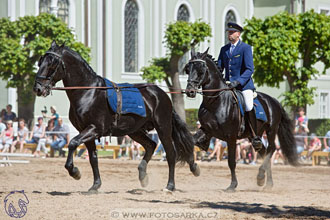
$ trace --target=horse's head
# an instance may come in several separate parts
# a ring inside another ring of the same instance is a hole
[[[196,90],[200,88],[204,84],[208,77],[207,76],[209,71],[205,58],[207,57],[209,48],[203,53],[196,53],[194,49],[195,48],[192,48],[191,53],[191,58],[185,67],[185,70],[188,75],[187,85],[186,90],[186,96],[194,98],[196,95]]]
[[[60,80],[62,79],[65,73],[65,66],[64,62],[62,58],[62,51],[64,47],[64,45],[60,46],[57,45],[55,41],[53,41],[51,45],[51,48],[42,56],[41,57],[38,63],[39,69],[36,75],[35,83],[33,89],[37,96],[48,96],[50,93],[51,88]]]

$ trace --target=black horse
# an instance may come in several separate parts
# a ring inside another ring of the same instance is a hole
[[[139,180],[144,188],[148,183],[148,177],[146,172],[147,164],[151,158],[157,144],[147,136],[147,132],[155,128],[164,147],[166,152],[166,156],[169,167],[169,176],[166,190],[174,191],[175,187],[174,176],[176,161],[188,162],[191,170],[196,177],[200,173],[198,165],[194,162],[193,151],[194,144],[192,135],[189,132],[185,124],[173,109],[172,104],[168,96],[165,92],[155,85],[145,84],[133,84],[140,91],[144,100],[146,108],[146,117],[141,117],[134,114],[129,114],[121,115],[119,119],[108,105],[106,89],[80,89],[66,90],[70,103],[69,118],[74,127],[79,131],[79,135],[75,136],[70,142],[68,146],[69,150],[65,167],[73,178],[78,180],[81,176],[78,168],[73,165],[73,153],[80,144],[85,143],[88,150],[91,165],[94,177],[94,181],[92,186],[88,191],[96,191],[101,185],[96,148],[94,140],[110,134],[117,136],[129,135],[132,139],[140,143],[145,149],[145,154],[141,162],[138,167],[139,173]],[[92,87],[106,87],[104,79],[96,74],[81,56],[64,45],[60,46],[53,42],[50,49],[40,58],[38,71],[35,79],[34,92],[39,96],[48,96],[52,88],[58,81],[62,80],[65,87],[73,87],[77,86]]]
[[[198,117],[202,127],[197,132],[194,137],[196,145],[207,151],[211,136],[224,140],[228,143],[228,162],[231,172],[231,183],[227,190],[234,191],[238,184],[235,172],[236,164],[235,158],[236,150],[236,140],[243,138],[252,138],[251,126],[246,125],[244,131],[241,131],[241,122],[245,120],[241,116],[236,95],[233,90],[230,90],[224,80],[222,73],[218,68],[216,63],[208,53],[208,49],[203,53],[196,53],[192,48],[191,55],[191,59],[184,69],[189,76],[186,91],[187,96],[192,97],[196,97],[196,90],[202,87],[203,93],[203,100],[198,113]],[[265,129],[270,144],[266,150],[264,146],[258,153],[265,157],[264,161],[260,168],[257,177],[257,184],[260,186],[264,185],[265,179],[265,171],[267,174],[267,179],[266,188],[271,188],[273,184],[270,159],[275,149],[275,139],[277,133],[280,142],[281,148],[291,165],[297,165],[297,156],[292,124],[285,111],[277,100],[263,93],[258,92],[258,98],[262,105],[266,113],[268,120],[266,124],[258,120],[258,128],[257,135],[261,135]]]

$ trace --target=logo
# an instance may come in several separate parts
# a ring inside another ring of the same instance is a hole
[[[11,192],[5,197],[4,202],[5,206],[5,210],[8,216],[15,218],[20,218],[24,217],[27,212],[27,204],[29,204],[29,201],[23,190],[21,191],[13,191]]]

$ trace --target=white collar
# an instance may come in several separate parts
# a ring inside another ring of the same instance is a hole
[[[236,43],[232,44],[231,43],[231,47],[233,45],[236,47],[239,41],[240,41],[239,39]]]

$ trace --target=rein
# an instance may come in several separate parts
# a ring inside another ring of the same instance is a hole
[[[91,86],[75,86],[73,87],[53,87],[52,90],[63,90],[61,91],[70,90],[75,90],[92,89],[115,89],[117,88],[109,87],[104,86],[106,87],[99,86],[101,87]],[[200,94],[203,94],[203,92],[219,92],[227,90],[233,90],[228,88],[224,88],[222,89],[213,89],[201,90],[189,89],[191,90],[180,89],[181,90],[177,92],[165,92],[168,93],[181,94],[186,92],[187,91],[194,91]],[[138,87],[134,87],[126,86],[124,87],[117,87],[118,89],[127,88],[140,88]],[[147,87],[151,85],[146,85],[142,87]],[[180,90],[178,89],[176,89],[176,90]]]

